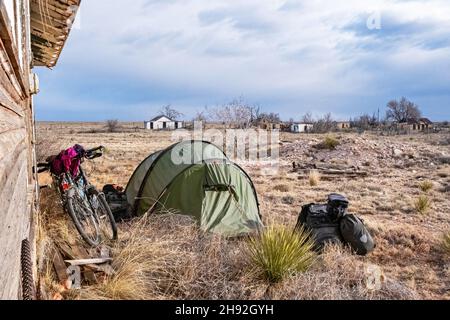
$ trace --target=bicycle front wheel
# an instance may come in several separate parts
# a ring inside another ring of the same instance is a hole
[[[67,206],[68,212],[74,223],[76,228],[85,242],[94,247],[100,244],[99,227],[94,213],[90,207],[89,203],[86,198],[81,196],[79,191],[75,188],[69,190],[67,197]]]
[[[103,193],[97,193],[92,196],[91,202],[94,202],[93,206],[96,212],[96,217],[99,227],[101,235],[107,240],[113,240],[111,241],[117,240],[118,236],[117,226],[114,217],[110,208]]]

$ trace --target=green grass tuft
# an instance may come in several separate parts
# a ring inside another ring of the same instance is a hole
[[[430,209],[431,205],[431,202],[427,195],[421,195],[415,202],[415,207],[416,211],[420,214],[427,214]]]
[[[427,193],[432,190],[434,186],[433,182],[432,182],[428,180],[421,182],[419,185],[420,190]]]
[[[261,273],[265,279],[273,283],[281,281],[288,275],[298,272],[305,272],[311,266],[314,261],[316,256],[313,250],[313,243],[307,232],[302,229],[295,232],[283,226],[270,226],[259,235],[250,239],[248,243],[248,250],[251,261],[254,265]]]
[[[442,242],[442,246],[445,252],[446,253],[450,255],[450,231],[448,231],[448,232],[444,234]]]

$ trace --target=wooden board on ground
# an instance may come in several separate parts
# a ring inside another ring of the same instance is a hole
[[[67,267],[63,258],[59,250],[55,249],[53,251],[53,265],[59,281],[61,282],[59,283],[64,283],[68,278],[67,271]]]
[[[70,265],[77,266],[84,266],[94,264],[94,265],[98,264],[102,264],[110,262],[112,262],[112,258],[95,258],[91,259],[87,259],[69,260],[64,261],[70,264]]]

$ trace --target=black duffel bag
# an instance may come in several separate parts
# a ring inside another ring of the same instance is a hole
[[[302,209],[296,227],[297,231],[302,227],[310,232],[315,244],[314,249],[317,251],[321,251],[327,243],[336,244],[342,244],[342,238],[340,232],[340,227],[339,220],[333,217],[328,210],[327,205],[313,204],[302,206]]]
[[[365,226],[363,221],[356,216],[352,214],[347,214],[340,220],[340,232],[345,243],[346,243],[359,255],[366,255],[375,249],[375,245],[374,240],[370,234]]]

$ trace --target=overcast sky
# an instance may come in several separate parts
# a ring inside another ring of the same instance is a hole
[[[277,112],[285,119],[300,119],[305,112],[312,112],[316,117],[330,111],[337,119],[347,119],[366,112],[373,113],[380,108],[382,113],[388,100],[405,96],[419,104],[424,114],[434,120],[450,120],[450,1],[446,0],[364,0],[208,0],[83,0],[81,12],[56,68],[52,70],[38,68],[42,89],[35,99],[38,120],[101,121],[108,119],[134,120],[139,121],[155,116],[162,105],[170,104],[184,113],[186,119],[190,119],[206,105],[213,108],[242,95],[248,102],[261,105],[263,110]]]

